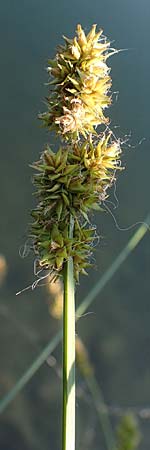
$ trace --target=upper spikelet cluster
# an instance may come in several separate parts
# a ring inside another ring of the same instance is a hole
[[[120,166],[120,143],[114,139],[110,129],[96,134],[96,126],[107,123],[109,119],[104,116],[104,108],[110,104],[111,100],[109,93],[111,82],[109,71],[106,61],[109,54],[109,43],[102,36],[102,31],[96,34],[96,28],[94,24],[87,37],[79,24],[77,30],[77,36],[73,39],[65,38],[65,46],[59,48],[55,58],[49,62],[48,72],[53,79],[49,83],[52,88],[47,99],[48,111],[40,116],[49,129],[54,129],[56,134],[62,137],[62,144],[55,153],[47,144],[39,161],[33,165],[37,172],[33,181],[39,201],[38,205],[32,212],[33,219],[31,235],[33,240],[33,248],[39,263],[39,268],[47,269],[57,274],[63,270],[65,261],[72,257],[74,265],[74,274],[77,281],[80,273],[86,273],[85,269],[90,266],[90,261],[92,252],[91,245],[97,237],[95,227],[90,226],[89,214],[91,210],[100,209],[100,205],[108,195],[108,189],[115,180],[116,171]],[[70,220],[72,216],[74,224],[73,236],[69,235]]]
[[[109,75],[110,70],[106,63],[109,53],[110,42],[105,39],[102,35],[102,29],[96,34],[96,26],[94,24],[87,37],[79,24],[77,27],[77,36],[73,39],[64,38],[65,42],[65,46],[60,46],[54,60],[49,60],[48,73],[54,78],[48,82],[51,90],[47,99],[48,111],[39,116],[44,121],[46,126],[50,129],[54,129],[68,139],[68,134],[72,137],[76,137],[80,134],[85,136],[91,133],[95,133],[95,127],[103,123],[108,123],[109,119],[104,116],[104,109],[109,106],[111,102],[111,98],[108,92],[111,86],[111,79]]]

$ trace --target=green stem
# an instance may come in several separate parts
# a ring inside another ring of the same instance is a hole
[[[74,284],[73,261],[71,257],[65,264],[64,271],[64,298],[63,321],[63,403],[62,426],[62,450],[75,450],[75,301]],[[71,216],[70,223],[70,228],[69,233],[70,239],[73,235],[74,220]]]
[[[96,297],[110,281],[120,268],[123,263],[128,257],[131,253],[138,245],[145,235],[150,228],[150,212],[145,219],[142,224],[135,233],[131,237],[126,245],[117,257],[95,285],[91,290],[87,296],[81,303],[78,307],[76,313],[76,321],[80,318],[91,304]],[[46,346],[36,358],[29,367],[23,374],[16,383],[0,401],[0,414],[2,413],[21,391],[31,379],[53,351],[57,347],[61,340],[62,333],[60,330]]]

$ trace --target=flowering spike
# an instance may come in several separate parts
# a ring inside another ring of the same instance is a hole
[[[94,25],[86,38],[86,36],[80,24],[77,27],[77,36],[72,39],[64,38],[65,42],[65,46],[60,47],[53,61],[49,60],[50,67],[48,67],[48,72],[53,80],[49,81],[50,86],[54,86],[47,99],[48,111],[39,115],[49,130],[55,129],[56,132],[62,135],[65,139],[83,136],[85,137],[92,133],[96,133],[94,128],[104,123],[108,123],[108,119],[104,114],[104,109],[108,107],[111,102],[111,98],[109,92],[111,85],[111,80],[109,74],[110,70],[106,64],[106,60],[109,54],[109,50],[110,42],[105,40],[101,37],[102,30],[96,34],[96,25]]]
[[[55,154],[47,144],[39,161],[32,166],[38,171],[33,180],[39,200],[39,205],[31,212],[34,219],[31,229],[34,250],[39,262],[39,268],[49,269],[57,277],[64,267],[64,263],[71,257],[73,258],[75,280],[79,281],[79,273],[86,274],[86,268],[90,266],[91,246],[97,238],[95,228],[91,228],[89,215],[92,210],[100,210],[104,200],[108,197],[108,190],[115,180],[116,170],[120,168],[120,155],[121,151],[119,142],[113,139],[111,131],[101,131],[98,135],[97,126],[109,123],[109,118],[104,116],[104,111],[111,103],[110,89],[111,85],[110,70],[106,63],[109,53],[110,42],[102,37],[102,29],[96,34],[96,25],[93,25],[86,37],[81,25],[77,25],[77,36],[72,39],[64,37],[65,45],[60,47],[54,59],[49,61],[48,73],[52,78],[53,88],[50,80],[51,90],[47,99],[48,111],[40,116],[49,130],[53,129],[62,139],[63,143]],[[68,234],[71,215],[74,219],[74,229],[72,237]]]

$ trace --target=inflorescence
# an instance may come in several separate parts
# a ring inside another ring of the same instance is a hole
[[[96,228],[90,224],[89,215],[91,210],[98,210],[108,195],[107,190],[114,183],[116,171],[120,166],[120,157],[121,149],[118,141],[113,138],[111,131],[106,129],[98,134],[97,126],[108,124],[109,119],[104,116],[104,109],[110,105],[111,97],[109,92],[111,85],[110,70],[105,62],[111,53],[110,44],[102,35],[102,30],[96,34],[96,28],[94,24],[87,37],[79,24],[77,30],[77,37],[72,39],[65,38],[65,46],[60,46],[54,60],[48,60],[48,67],[50,91],[47,99],[48,111],[40,115],[40,118],[49,130],[54,130],[57,136],[62,139],[62,144],[55,153],[47,144],[42,154],[40,160],[33,165],[37,172],[33,181],[39,201],[38,205],[32,212],[33,220],[31,233],[34,251],[38,259],[39,268],[47,269],[57,275],[61,273],[65,263],[71,255],[73,259],[75,278],[78,282],[80,273],[86,274],[86,268],[91,265],[92,244],[96,238]],[[74,227],[73,236],[69,237],[70,217],[74,219]]]

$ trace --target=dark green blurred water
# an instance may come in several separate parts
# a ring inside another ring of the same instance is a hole
[[[43,347],[58,329],[59,324],[48,316],[47,295],[44,288],[24,292],[20,298],[15,296],[16,291],[30,284],[33,279],[33,254],[24,260],[19,257],[19,247],[26,241],[27,225],[30,220],[29,212],[33,205],[30,162],[37,159],[44,145],[51,138],[45,131],[41,130],[36,119],[38,112],[44,110],[43,98],[48,93],[44,84],[47,80],[45,68],[47,63],[47,58],[53,55],[62,35],[73,36],[77,23],[81,23],[87,32],[94,22],[100,26],[116,48],[127,49],[109,60],[112,69],[113,91],[119,91],[118,101],[113,104],[110,111],[114,132],[125,141],[123,159],[127,168],[119,177],[117,185],[117,196],[120,204],[114,213],[120,226],[125,227],[143,220],[150,209],[149,200],[150,132],[149,120],[150,86],[149,82],[150,64],[149,48],[150,42],[150,4],[148,0],[141,2],[137,0],[68,1],[56,2],[33,0],[9,1],[1,2],[0,13],[1,67],[0,71],[1,91],[0,103],[1,179],[0,253],[5,255],[8,265],[8,275],[2,287],[0,309],[1,333],[0,354],[1,368],[0,382],[2,396],[9,390]],[[109,405],[120,405],[124,407],[134,405],[139,407],[148,406],[150,402],[150,325],[149,251],[150,239],[148,234],[89,310],[93,313],[79,320],[77,331],[87,345],[98,381],[102,387],[105,398]],[[60,448],[60,408],[61,382],[56,372],[45,364],[22,392],[8,408],[1,421],[0,440],[0,450],[19,450],[56,449]],[[135,229],[124,232],[118,231],[110,214],[97,214],[94,220],[103,239],[95,254],[96,260],[96,271],[91,271],[88,279],[82,279],[77,290],[77,302],[82,299],[127,242]],[[85,391],[83,398],[77,398],[77,436],[78,447],[83,450],[92,447],[96,450],[105,448],[97,417],[92,403],[87,407],[89,398]],[[141,446],[142,450],[149,450],[150,441],[149,420],[140,421],[143,438]],[[54,353],[59,367],[61,359],[61,348]],[[88,438],[87,430],[91,430],[91,442]],[[117,420],[113,418],[114,428]],[[79,386],[84,383],[80,378]]]

